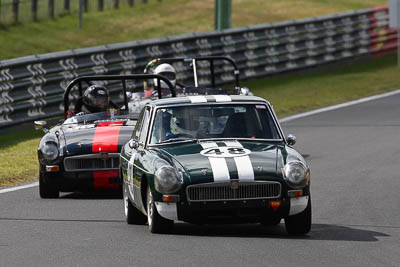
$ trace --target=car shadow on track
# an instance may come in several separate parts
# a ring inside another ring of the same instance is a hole
[[[307,235],[299,236],[292,236],[287,234],[284,223],[281,223],[275,226],[263,226],[256,224],[232,225],[203,225],[205,226],[181,223],[176,223],[172,234],[177,235],[221,237],[235,237],[258,238],[270,238],[289,239],[312,240],[346,241],[355,241],[370,242],[379,241],[377,237],[386,237],[390,235],[380,232],[367,230],[363,229],[355,228],[349,226],[324,224],[313,224],[311,230]]]
[[[122,199],[122,195],[121,192],[117,191],[113,191],[107,192],[109,191],[106,191],[102,192],[78,192],[66,193],[62,193],[60,197],[62,199],[76,199],[83,200],[88,199],[86,200],[105,199]]]

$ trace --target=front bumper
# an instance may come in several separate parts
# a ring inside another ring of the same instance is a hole
[[[118,173],[118,170],[107,170],[105,171],[96,171],[74,172],[66,172],[62,171],[53,173],[46,173],[45,178],[62,192],[85,191],[119,190],[121,188],[121,184]]]
[[[201,202],[188,202],[184,201],[176,203],[172,203],[156,202],[157,212],[163,217],[172,220],[178,220],[192,223],[203,224],[208,223],[212,224],[217,223],[243,223],[258,222],[267,218],[284,218],[288,216],[294,215],[304,211],[307,206],[309,196],[302,196],[302,197],[260,200],[223,201]],[[280,205],[277,207],[276,203]]]

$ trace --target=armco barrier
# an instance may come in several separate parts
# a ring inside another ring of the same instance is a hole
[[[237,63],[243,78],[263,77],[272,74],[298,70],[353,59],[377,57],[396,50],[397,43],[396,32],[388,28],[388,7],[384,6],[376,8],[314,18],[270,24],[265,24],[214,32],[181,35],[162,39],[122,43],[19,58],[0,61],[0,128],[3,127],[62,114],[62,95],[68,83],[79,75],[143,73],[144,66],[150,59],[161,57],[224,55],[232,57]],[[228,67],[216,64],[217,84],[233,82],[233,76],[223,71]],[[206,85],[210,83],[208,70],[204,64],[199,64],[199,84]],[[190,80],[190,74],[183,72],[178,77],[178,81]],[[141,84],[129,84],[129,90],[141,90]],[[178,73],[183,69],[183,65],[176,65]],[[115,92],[113,85],[106,86]]]

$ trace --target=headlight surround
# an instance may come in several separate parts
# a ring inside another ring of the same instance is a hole
[[[166,166],[164,165],[157,170],[155,174],[155,180],[154,178],[155,188],[156,190],[161,193],[168,194],[173,193],[177,191],[181,188],[182,184],[180,177],[181,177],[177,170],[171,166]]]
[[[58,146],[54,141],[49,141],[45,142],[41,149],[42,154],[44,158],[45,159],[50,161],[54,160],[58,157],[59,153]]]
[[[309,172],[309,171],[303,162],[299,161],[290,161],[284,166],[283,170],[284,178],[286,182],[290,187],[295,188],[302,188],[306,186],[308,182]]]

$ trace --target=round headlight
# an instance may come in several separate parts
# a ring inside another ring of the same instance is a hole
[[[55,160],[58,156],[59,152],[57,144],[53,142],[46,142],[43,146],[41,150],[44,158],[47,160]]]
[[[181,183],[181,179],[179,179],[179,175],[176,170],[176,169],[170,166],[162,166],[156,171],[155,176],[155,188],[158,192],[167,194],[172,193],[173,193],[179,190],[182,184]]]
[[[283,170],[284,172],[284,178],[288,185],[294,188],[300,188],[306,186],[307,182],[307,168],[302,162],[298,161],[291,161],[286,164]]]

